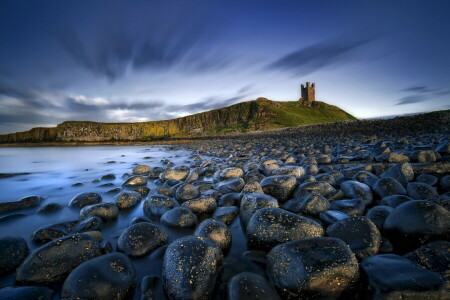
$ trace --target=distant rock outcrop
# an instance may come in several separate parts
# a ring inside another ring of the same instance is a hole
[[[339,108],[325,103],[316,101],[313,107],[299,101],[285,102],[272,101],[265,98],[258,98],[257,100],[244,102],[221,108],[184,117],[170,120],[133,123],[104,123],[85,121],[69,121],[61,123],[54,128],[34,128],[29,131],[0,135],[0,143],[53,142],[100,142],[123,141],[150,141],[165,138],[190,137],[195,136],[223,134],[233,132],[240,132],[260,130],[350,120],[356,119]]]

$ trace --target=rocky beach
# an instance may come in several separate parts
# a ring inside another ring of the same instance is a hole
[[[0,299],[450,299],[450,110],[383,120],[358,120],[197,139],[179,145],[127,147],[116,147],[113,154],[101,158],[78,151],[64,160],[79,160],[79,173],[59,169],[56,176],[62,178],[57,187],[44,181],[34,195],[13,199],[7,192],[0,201]],[[7,172],[1,171],[0,181],[7,182],[9,191],[17,191],[42,175],[25,169],[15,170],[13,162]],[[81,162],[86,155],[92,162],[90,168],[84,168]]]

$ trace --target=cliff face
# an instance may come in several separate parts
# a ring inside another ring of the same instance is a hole
[[[82,121],[70,121],[61,123],[55,128],[34,128],[29,131],[4,135],[0,135],[0,143],[41,142],[93,142],[112,141],[153,140],[162,138],[195,136],[240,131],[267,129],[299,125],[340,121],[354,118],[337,107],[321,103],[316,107],[312,108],[297,102],[277,102],[261,98],[257,100],[239,103],[231,106],[170,120],[134,123],[102,123]]]

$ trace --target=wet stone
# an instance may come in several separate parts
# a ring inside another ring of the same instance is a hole
[[[137,175],[133,176],[131,176],[126,179],[122,184],[122,186],[129,187],[138,186],[142,186],[147,184],[147,180],[145,177]]]
[[[49,213],[54,212],[62,208],[62,205],[58,203],[50,203],[40,208],[37,212],[38,213]]]
[[[382,230],[384,223],[386,219],[389,215],[392,212],[393,208],[389,206],[380,205],[372,208],[367,211],[366,216],[369,220],[370,220],[376,225],[379,230]]]
[[[142,197],[141,193],[130,191],[126,191],[120,193],[114,197],[116,206],[120,209],[127,209],[131,208],[135,206],[141,201]]]
[[[106,203],[101,203],[97,204],[89,205],[83,208],[80,212],[80,219],[83,219],[91,217],[96,216],[100,218],[104,221],[110,221],[116,219],[118,215],[119,211],[117,206],[113,203],[105,202]]]
[[[359,215],[364,215],[365,213],[365,207],[366,209],[365,201],[362,199],[342,199],[344,200],[340,200],[332,201],[330,204],[330,209],[333,210],[337,210],[345,213],[348,215],[354,216]]]
[[[304,197],[291,199],[284,203],[283,208],[289,211],[296,213],[300,213],[313,216],[317,215],[322,211],[329,209],[330,205],[329,201],[324,197],[322,195],[314,193]]]
[[[208,214],[212,214],[215,210],[217,208],[217,204],[215,199],[211,197],[201,197],[201,198],[189,200],[183,203],[182,206],[187,208],[195,214],[197,215]]]
[[[407,195],[412,198],[418,200],[424,200],[435,197],[439,196],[435,188],[425,183],[415,182],[411,183],[409,183],[406,190],[407,191]]]
[[[209,238],[211,239],[224,251],[229,249],[231,245],[232,239],[232,235],[230,229],[223,223],[217,220],[213,219],[206,219],[198,225],[194,233],[194,236]]]
[[[143,210],[145,215],[150,218],[155,218],[159,219],[164,213],[174,208],[179,206],[177,201],[167,196],[163,195],[152,195],[147,198],[144,202],[143,206]]]
[[[102,202],[102,198],[99,194],[95,193],[81,193],[77,195],[69,202],[69,206],[73,207],[77,207],[81,208],[86,206],[89,205],[96,204]]]
[[[61,294],[63,299],[97,299],[101,300],[114,299],[130,299],[133,295],[137,280],[135,269],[130,259],[125,255],[121,253],[110,253],[94,258],[83,263],[73,270],[67,278],[64,283]]]
[[[13,236],[5,236],[0,238],[0,275],[5,273],[16,269],[23,261],[27,257],[29,250],[27,243],[24,238]]]
[[[197,226],[197,218],[195,214],[185,207],[176,207],[166,212],[162,215],[160,220],[162,224],[172,227],[187,228],[191,228]]]
[[[54,240],[33,251],[25,260],[16,271],[15,279],[17,285],[49,285],[64,280],[69,273],[76,267],[83,262],[98,256],[102,254],[101,247],[99,243],[93,238],[84,234],[75,234]],[[69,256],[67,251],[71,251]],[[64,260],[60,259],[64,256]]]
[[[274,288],[266,278],[260,275],[254,273],[246,272],[242,272],[232,277],[228,284],[228,295],[229,299],[238,300],[249,300],[266,299],[277,300],[281,299]]]
[[[393,195],[405,195],[406,191],[404,187],[402,186],[400,182],[392,178],[379,178],[375,183],[373,187],[373,192],[380,198],[382,198]]]
[[[361,183],[357,181],[349,180],[350,181],[346,181],[341,184],[341,189],[344,193],[344,195],[348,198],[359,198],[364,199],[366,205],[370,205],[371,204],[373,200],[373,196],[371,190],[369,186],[363,183]]]
[[[320,212],[319,217],[320,221],[321,221],[327,226],[331,225],[337,222],[345,219],[350,217],[350,216],[343,212],[335,210],[328,210]]]
[[[217,208],[212,217],[217,220],[227,225],[230,225],[234,219],[239,213],[239,208],[235,206],[229,206],[227,207],[221,207]]]
[[[138,257],[146,255],[152,252],[161,246],[168,242],[168,235],[165,230],[161,227],[157,225],[145,222],[141,222],[130,226],[131,227],[126,228],[119,238],[117,247],[118,251],[122,252],[129,256],[134,257]]]
[[[132,173],[136,175],[146,175],[150,172],[151,168],[150,166],[146,165],[138,165],[133,168]]]
[[[245,229],[248,222],[254,213],[258,210],[267,207],[278,207],[278,201],[274,197],[264,194],[254,193],[245,195],[241,200],[240,209],[240,217]]]
[[[300,216],[279,208],[268,207],[256,211],[249,221],[247,227],[247,234],[248,248],[252,249],[269,251],[271,249],[275,246],[285,242],[300,239],[319,237],[324,235],[324,231],[321,225],[317,222],[308,218]]]
[[[0,299],[23,300],[29,300],[33,299],[44,300],[52,300],[53,290],[45,287],[31,286],[27,286],[25,287],[8,287],[0,289]]]
[[[181,203],[185,202],[186,201],[191,200],[199,196],[200,194],[199,190],[194,185],[190,184],[181,184],[176,190],[175,194],[175,198]]]
[[[313,182],[306,182],[302,184],[294,191],[293,196],[294,197],[301,197],[306,196],[313,193],[319,194],[327,198],[336,193],[336,189],[328,183],[324,181],[315,181]]]
[[[442,290],[444,283],[440,275],[431,271],[422,269],[417,265],[406,258],[392,254],[384,254],[365,258],[362,262],[360,267],[367,278],[368,284],[368,291],[373,299],[442,299],[446,292]]]
[[[297,299],[334,299],[339,297],[343,297],[344,293],[353,289],[359,278],[359,267],[357,259],[350,249],[342,240],[328,237],[320,237],[318,238],[304,239],[288,242],[277,246],[271,250],[267,257],[267,273],[280,295],[286,298]]]
[[[0,214],[1,214],[13,211],[31,208],[38,206],[44,199],[43,197],[37,196],[29,196],[22,198],[17,201],[8,202],[4,202],[0,203]]]
[[[165,252],[162,273],[164,286],[166,293],[170,299],[211,299],[217,278],[223,264],[223,254],[219,247],[211,239],[200,237],[188,236],[179,239],[170,244]]]
[[[335,223],[327,228],[326,233],[327,236],[338,238],[342,240],[347,244],[358,259],[362,259],[367,256],[378,254],[381,243],[381,235],[374,223],[365,217],[350,217]]]
[[[276,175],[274,176],[267,177],[262,180],[260,184],[264,192],[265,193],[277,199],[281,202],[285,202],[290,198],[293,191],[297,186],[297,182],[295,177],[290,175]]]
[[[244,188],[245,184],[244,180],[243,179],[238,177],[233,177],[235,178],[229,178],[219,182],[215,187],[216,190],[224,194],[234,192],[239,192]]]

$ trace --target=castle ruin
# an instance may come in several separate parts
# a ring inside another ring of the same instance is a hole
[[[304,84],[301,85],[301,97],[299,100],[306,104],[314,105],[315,97],[315,83],[310,84],[310,82],[306,82],[306,88]]]

